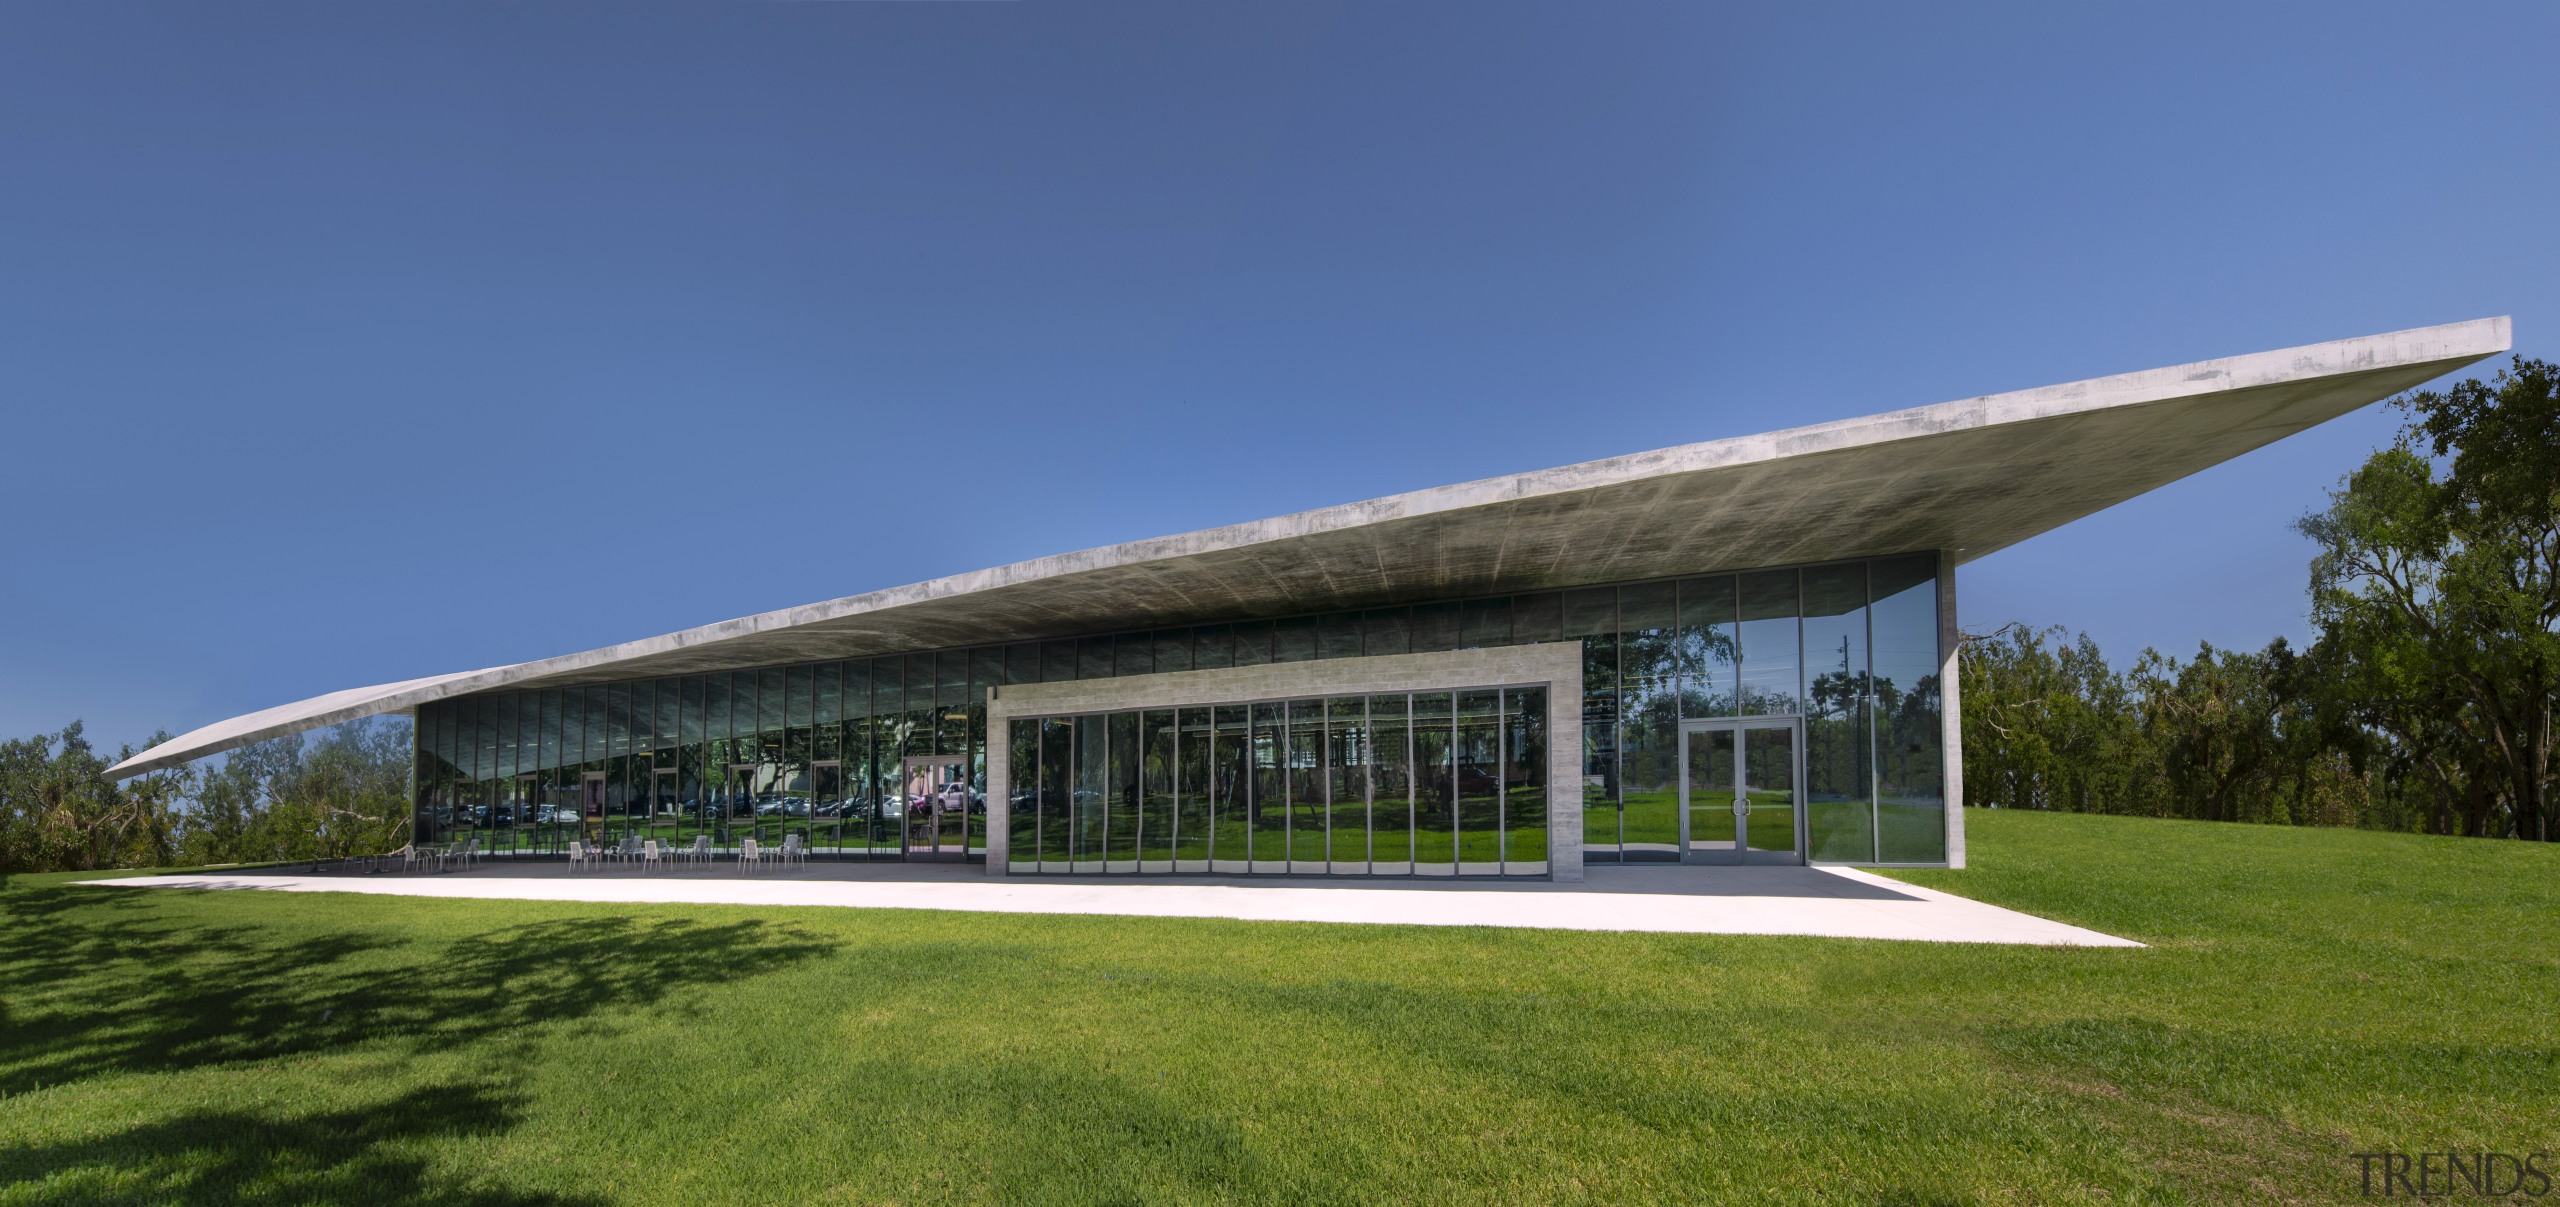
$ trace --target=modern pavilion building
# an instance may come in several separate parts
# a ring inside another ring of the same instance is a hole
[[[528,663],[352,689],[224,721],[147,750],[113,771],[127,777],[284,734],[386,712],[415,717],[415,835],[520,856],[555,854],[573,839],[796,843],[823,859],[983,859],[990,873],[1581,877],[1587,864],[1646,862],[1963,865],[1955,570],[1974,559],[2509,348],[2509,321],[2495,318],[2211,361],[1613,458],[1019,563]]]

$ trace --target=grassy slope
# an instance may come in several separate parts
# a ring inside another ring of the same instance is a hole
[[[2359,1147],[2559,1148],[2560,850],[2517,844],[2119,819],[1973,813],[1974,870],[1911,879],[2149,941],[2151,951],[2047,950],[1859,942],[706,907],[653,908],[87,889],[19,876],[0,909],[0,1203],[96,1200],[513,1203],[611,1201],[1460,1201],[2220,1202],[2350,1199]]]

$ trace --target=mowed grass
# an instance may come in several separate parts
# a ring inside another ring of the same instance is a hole
[[[0,908],[0,1203],[1211,1202],[2210,1203],[2355,1200],[2357,1150],[2560,1150],[2560,850],[2515,843],[1980,811],[1969,816],[1975,868],[1909,879],[2153,943],[2149,950],[2064,950],[1848,941],[715,907],[629,907],[72,887],[59,877],[16,877]]]

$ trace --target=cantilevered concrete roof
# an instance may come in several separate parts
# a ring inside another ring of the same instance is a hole
[[[213,724],[143,752],[109,772],[130,777],[275,736],[490,689],[548,686],[1267,616],[1928,550],[1972,560],[2510,348],[2510,320],[2498,317],[2137,372],[1469,482],[1254,522],[1070,553],[740,619],[545,660],[343,691]]]

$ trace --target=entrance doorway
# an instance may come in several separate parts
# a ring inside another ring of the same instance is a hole
[[[965,859],[973,801],[968,776],[969,760],[963,755],[906,756],[899,791],[893,795],[893,805],[899,810],[903,854],[910,859]]]
[[[1797,864],[1803,862],[1802,746],[1800,721],[1794,717],[1691,722],[1683,725],[1680,807],[1683,862],[1706,864]]]

